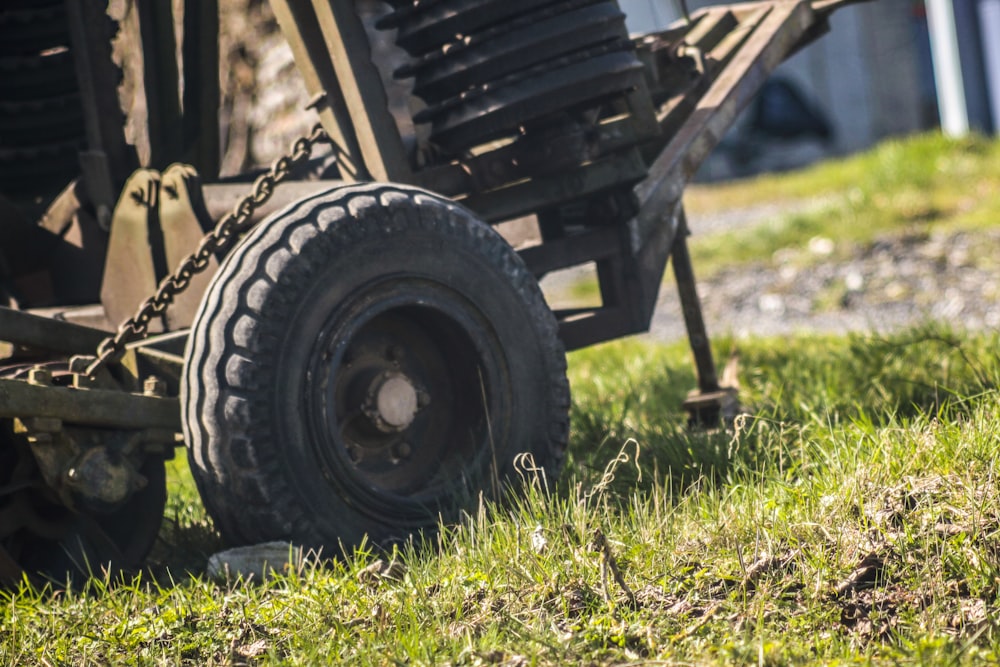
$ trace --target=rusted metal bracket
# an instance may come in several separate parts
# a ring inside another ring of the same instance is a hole
[[[151,230],[158,230],[160,173],[151,169],[139,169],[128,178],[113,214],[101,292],[101,300],[110,321],[117,322],[127,317],[148,294],[155,290],[157,281],[150,235]]]
[[[72,509],[103,511],[119,505],[148,484],[148,479],[139,472],[146,457],[172,458],[178,435],[174,431],[158,429],[113,430],[65,426],[61,420],[50,418],[15,418],[13,432],[27,443],[46,485],[56,492],[64,505]]]
[[[200,179],[193,167],[174,163],[162,173],[149,169],[140,169],[129,178],[114,213],[100,299],[110,320],[116,322],[126,319],[148,295],[156,291],[159,281],[197,246],[212,223],[202,195]],[[168,308],[164,322],[151,322],[151,331],[170,330],[189,326],[205,289],[217,264],[213,258],[208,270],[192,279],[192,285]]]
[[[178,266],[192,250],[197,247],[204,235],[213,225],[202,195],[200,177],[192,166],[175,163],[163,172],[160,184],[159,219],[167,270],[171,270]],[[218,266],[217,260],[211,257],[207,270],[190,278],[191,282],[185,291],[179,294],[166,312],[167,330],[173,330],[191,326],[202,296]]]

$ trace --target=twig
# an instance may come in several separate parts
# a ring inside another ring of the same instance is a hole
[[[609,588],[608,573],[612,575],[615,581],[628,597],[629,603],[633,608],[637,606],[636,598],[634,593],[625,581],[609,544],[603,532],[599,528],[594,531],[591,545],[593,550],[599,552],[601,556],[601,575],[604,599],[610,603],[612,599]]]

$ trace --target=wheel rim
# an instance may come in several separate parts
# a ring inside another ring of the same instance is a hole
[[[476,306],[451,287],[418,277],[392,277],[358,290],[328,317],[312,349],[303,387],[311,442],[326,479],[348,491],[349,497],[364,499],[359,508],[375,518],[419,526],[449,509],[465,492],[482,487],[493,466],[492,441],[502,442],[503,415],[509,410],[508,371],[495,332]]]

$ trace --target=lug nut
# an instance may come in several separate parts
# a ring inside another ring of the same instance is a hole
[[[163,397],[166,393],[166,382],[157,376],[150,375],[144,380],[143,387],[143,393],[145,396],[156,397]]]
[[[430,404],[431,400],[431,396],[428,392],[421,390],[417,390],[417,406],[421,409],[425,407]]]
[[[393,462],[396,463],[409,458],[412,452],[412,449],[408,442],[400,442],[392,447]]]
[[[49,369],[41,367],[35,367],[30,369],[28,375],[28,383],[33,385],[44,386],[50,386],[52,383],[52,375]]]

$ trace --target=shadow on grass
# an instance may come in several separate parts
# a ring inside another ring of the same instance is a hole
[[[568,485],[597,483],[608,463],[631,441],[637,443],[638,465],[620,466],[613,487],[626,495],[641,487],[639,479],[667,481],[675,493],[683,493],[693,485],[724,481],[735,466],[757,470],[794,466],[797,455],[816,433],[827,433],[861,418],[877,426],[947,411],[956,416],[970,411],[977,397],[997,388],[1000,375],[999,337],[995,334],[965,334],[943,324],[930,323],[893,335],[856,334],[845,337],[804,336],[786,339],[716,340],[716,360],[738,353],[740,360],[740,400],[746,416],[733,428],[706,431],[687,428],[687,416],[680,407],[689,389],[697,385],[687,349],[681,344],[662,346],[627,340],[572,354],[570,366],[574,394],[569,465],[567,471]]]

